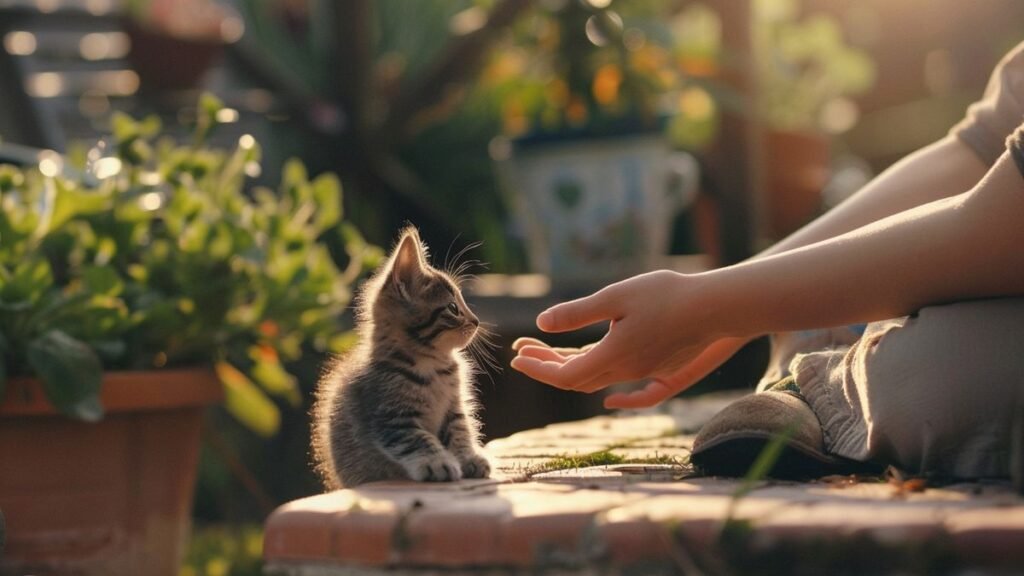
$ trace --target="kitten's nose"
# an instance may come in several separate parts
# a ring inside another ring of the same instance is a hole
[[[471,324],[475,327],[478,327],[480,323],[479,319],[475,316],[470,316],[468,319]]]

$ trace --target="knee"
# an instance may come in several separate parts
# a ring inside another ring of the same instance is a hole
[[[1019,383],[1024,379],[1024,357],[1020,347],[1024,339],[1024,298],[1005,298],[962,302],[925,308],[909,318],[901,325],[892,325],[879,332],[866,334],[864,355],[869,378],[885,382],[927,379],[935,385],[938,381],[949,382],[949,386],[975,388],[993,382]]]
[[[901,325],[892,324],[885,329],[867,333],[862,343],[861,390],[870,415],[869,438],[875,451],[889,456],[910,469],[932,470],[958,475],[987,475],[999,470],[1007,449],[1015,406],[1024,401],[1024,356],[1020,352],[1020,343],[1024,341],[1024,299],[1003,299],[961,303],[927,308]]]

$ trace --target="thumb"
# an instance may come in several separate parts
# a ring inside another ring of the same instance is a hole
[[[605,288],[595,293],[586,297],[553,306],[540,314],[537,318],[537,327],[546,332],[561,332],[570,331],[604,321],[617,319],[617,299],[610,288]]]

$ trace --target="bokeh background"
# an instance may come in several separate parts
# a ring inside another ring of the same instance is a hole
[[[550,303],[597,289],[605,282],[653,265],[698,270],[742,260],[834,205],[900,157],[941,137],[979,96],[997,59],[1024,38],[1024,4],[1013,0],[716,0],[344,0],[0,0],[0,139],[4,161],[14,162],[27,146],[79,158],[109,132],[113,113],[160,117],[164,132],[183,141],[190,137],[199,93],[214,93],[222,102],[210,145],[229,147],[248,134],[263,146],[263,170],[248,179],[252,186],[277,183],[288,158],[300,158],[311,175],[334,171],[341,178],[344,216],[370,243],[387,248],[403,225],[414,222],[438,259],[464,250],[479,278],[466,288],[470,301],[494,327],[496,362],[478,379],[487,437],[601,412],[599,397],[560,393],[510,373],[508,345],[517,337],[536,335],[532,317]],[[218,407],[209,413],[194,509],[197,528],[185,574],[245,573],[258,567],[259,523],[275,505],[320,490],[308,464],[309,404],[325,356],[311,351],[290,367],[303,398],[297,407],[280,400],[280,421],[271,434],[258,434]],[[582,236],[559,240],[572,262],[552,253],[551,230],[578,225],[575,209],[597,193],[622,200],[632,194],[629,183],[587,182],[585,176],[561,176],[551,193],[559,205],[545,209],[529,180],[564,163],[585,174],[655,141],[636,169],[646,173],[677,157],[686,159],[668,190],[679,197],[651,212],[606,214]],[[751,386],[765,362],[765,342],[756,342],[692,392]],[[559,344],[582,345],[599,331],[556,338]],[[657,225],[665,237],[638,247],[636,239]],[[550,158],[548,167],[530,168],[530,158]],[[569,216],[556,223],[546,213],[563,209]],[[334,235],[323,238],[338,253]]]

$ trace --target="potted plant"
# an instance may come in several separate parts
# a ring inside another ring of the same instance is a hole
[[[506,140],[492,148],[508,192],[508,201],[523,231],[532,268],[563,284],[604,282],[659,265],[656,259],[667,254],[672,221],[691,198],[697,182],[696,162],[689,155],[674,151],[664,133],[673,95],[679,91],[681,79],[672,63],[669,49],[657,41],[662,32],[652,17],[651,6],[632,7],[624,3],[574,1],[538,8],[539,13],[525,24],[513,47],[498,53],[483,77],[500,100]]]
[[[175,574],[188,528],[203,405],[225,399],[225,408],[257,433],[273,434],[279,410],[268,394],[297,405],[300,393],[282,363],[300,356],[305,345],[338,351],[353,341],[338,323],[356,277],[380,256],[340,216],[340,186],[332,174],[310,180],[298,161],[288,163],[278,193],[259,187],[247,191],[247,178],[259,171],[260,149],[250,136],[243,137],[234,150],[212,150],[203,144],[215,124],[220,102],[208,95],[199,102],[194,140],[185,146],[160,136],[159,121],[114,116],[112,137],[89,151],[80,172],[62,168],[60,155],[42,152],[35,166],[0,165],[0,400],[0,506],[8,518],[8,541],[0,570],[110,574]],[[349,264],[341,271],[321,239],[342,234]]]

